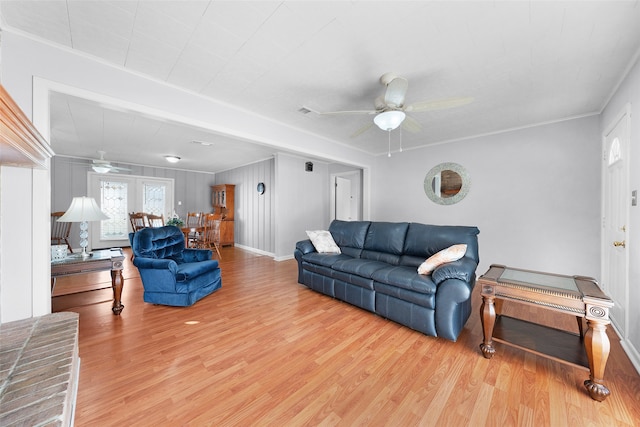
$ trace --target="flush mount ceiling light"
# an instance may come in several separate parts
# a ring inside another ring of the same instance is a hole
[[[172,163],[176,163],[181,160],[181,158],[177,156],[167,155],[169,156],[165,156],[165,158],[168,162]]]
[[[374,123],[381,129],[385,131],[390,131],[396,129],[405,120],[406,114],[402,111],[394,110],[390,110],[377,114],[374,118]]]

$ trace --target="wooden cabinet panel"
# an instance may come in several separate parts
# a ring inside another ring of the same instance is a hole
[[[212,199],[213,213],[219,215],[220,219],[219,224],[220,246],[234,245],[234,203],[235,197],[234,193],[235,189],[235,185],[227,184],[219,184],[211,187],[212,193]]]
[[[219,240],[220,238],[219,245],[222,246],[234,246],[234,220],[220,220],[219,223]]]

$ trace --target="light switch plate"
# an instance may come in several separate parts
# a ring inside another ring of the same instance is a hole
[[[637,190],[633,190],[632,192],[631,205],[633,206],[637,206]]]

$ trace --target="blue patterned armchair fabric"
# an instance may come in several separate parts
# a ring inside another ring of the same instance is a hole
[[[211,250],[185,248],[184,236],[181,230],[173,225],[154,228],[145,228],[130,235],[134,257],[133,263],[139,270],[144,289],[144,301],[149,303],[176,306],[189,306],[221,287],[221,273],[217,259],[213,261]]]

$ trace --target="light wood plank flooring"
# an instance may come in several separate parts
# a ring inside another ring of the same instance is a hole
[[[142,287],[136,268],[127,260],[123,298],[125,308],[120,317],[111,314],[111,288],[71,295],[64,294],[111,285],[108,272],[58,279],[53,300],[54,311],[69,310],[80,313],[80,346],[81,368],[76,414],[76,426],[354,426],[359,425],[382,426],[635,426],[640,425],[640,378],[621,348],[616,336],[610,329],[611,353],[604,378],[612,396],[602,403],[591,400],[582,385],[589,372],[496,343],[496,354],[492,360],[483,359],[478,346],[482,340],[479,286],[474,291],[474,311],[457,343],[424,335],[360,309],[319,294],[296,283],[297,268],[294,260],[279,262],[231,246],[222,250],[223,288],[188,308],[156,306],[142,302]],[[510,312],[554,326],[578,330],[574,317],[554,316],[530,308],[505,306],[505,314]]]

